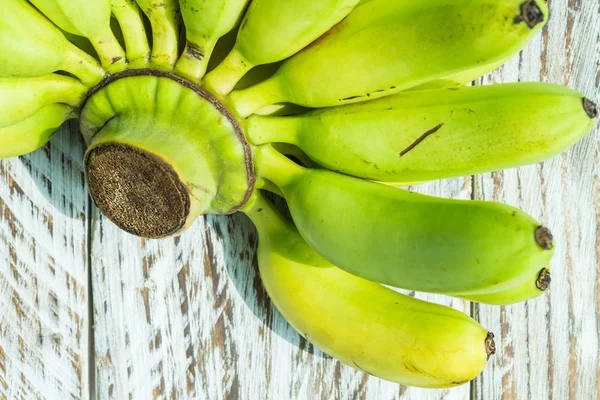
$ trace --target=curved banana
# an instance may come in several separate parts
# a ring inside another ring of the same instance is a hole
[[[547,264],[554,253],[551,233],[531,217],[520,210],[498,203],[444,199],[427,196],[323,170],[314,170],[302,168],[274,150],[269,144],[255,149],[255,162],[258,176],[273,182],[284,194],[296,226],[308,244],[329,261],[348,272],[366,279],[407,289],[444,294],[477,295],[498,292],[515,286]]]
[[[593,104],[580,93],[560,86],[540,83],[505,84],[412,92],[407,92],[368,102],[313,111],[298,116],[278,117],[250,116],[246,129],[249,140],[256,145],[272,142],[282,142],[296,145],[318,164],[346,174],[379,181],[411,183],[469,175],[530,164],[552,157],[574,144],[592,129],[597,113]]]
[[[69,72],[76,76],[87,86],[92,86],[99,82],[105,74],[93,58],[68,41],[62,34],[58,28],[49,21],[26,1],[22,0],[3,0],[0,15],[0,77],[36,77],[46,75],[61,70]]]
[[[151,55],[151,65],[157,69],[170,71],[176,63],[178,56],[178,46],[181,22],[180,9],[178,0],[135,0],[151,22],[153,43]]]
[[[187,41],[185,51],[176,66],[176,71],[183,76],[194,81],[200,80],[205,74],[210,57],[218,40],[234,28],[239,22],[249,0],[187,0],[180,3],[182,16],[186,27]]]
[[[542,27],[547,15],[547,7],[543,0],[440,0],[418,1],[394,0],[373,0],[354,9],[351,14],[320,40],[286,61],[273,77],[251,88],[232,93],[232,104],[240,115],[244,117],[267,105],[282,102],[290,102],[310,107],[323,107],[354,103],[395,93],[449,77],[455,80],[457,76],[466,83],[481,75],[483,67],[493,68],[508,57],[517,53]]]
[[[267,0],[252,0],[239,30],[235,47],[225,60],[213,71],[206,76],[205,86],[215,92],[222,95],[228,94],[248,71],[255,66],[281,61],[297,52],[312,42],[349,14],[360,0],[353,0],[287,1]]]
[[[30,0],[40,11],[62,29],[70,33],[88,38],[99,56],[104,69],[111,72],[117,72],[125,68],[127,62],[124,51],[112,32],[110,25],[111,7],[109,0],[95,0],[91,1],[71,0]]]
[[[258,261],[261,278],[269,296],[287,321],[301,334],[321,349],[347,365],[380,378],[406,385],[433,388],[453,387],[463,384],[475,378],[485,368],[488,357],[495,352],[493,336],[474,320],[461,312],[441,305],[426,302],[393,291],[381,285],[358,278],[335,267],[323,259],[306,244],[291,223],[285,220],[262,196],[256,194],[243,211],[252,219],[259,232]]]
[[[456,297],[471,301],[494,305],[506,305],[518,303],[524,301],[533,299],[540,296],[546,291],[550,284],[551,278],[549,267],[543,269],[528,277],[523,282],[516,285],[514,287],[497,292],[485,294],[461,295],[453,295]]]
[[[45,76],[36,78],[0,78],[0,109],[2,112],[0,115],[0,128],[13,125],[24,120],[32,115],[42,108],[54,103],[64,103],[74,107],[79,105],[88,89],[77,80],[69,77],[55,74]]]
[[[74,117],[75,113],[73,108],[64,104],[52,104],[43,108],[28,118],[14,125],[0,128],[0,154],[0,158],[7,158],[26,154],[34,151],[45,145],[60,126],[67,120]]]
[[[150,56],[150,50],[145,27],[143,22],[142,13],[135,0],[111,0],[111,10],[118,22],[124,37],[127,59],[131,68],[140,68],[147,67]]]

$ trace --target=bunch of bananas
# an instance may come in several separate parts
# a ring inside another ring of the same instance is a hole
[[[549,10],[543,0],[287,0],[3,0],[0,18],[0,157],[23,155],[44,145],[65,120],[77,117],[86,143],[85,170],[92,198],[105,215],[124,230],[140,236],[158,238],[180,233],[202,214],[247,213],[259,231],[258,263],[265,288],[280,311],[302,335],[346,364],[379,377],[402,384],[426,387],[454,387],[477,377],[494,351],[493,335],[464,313],[397,293],[381,284],[500,305],[524,301],[541,295],[550,282],[549,263],[553,253],[552,233],[524,212],[502,204],[434,198],[392,187],[536,163],[560,153],[589,132],[598,113],[595,104],[575,91],[549,84],[523,83],[477,87],[461,86],[488,72],[518,53],[546,22]],[[292,219],[284,218],[262,194],[266,189],[286,199]]]

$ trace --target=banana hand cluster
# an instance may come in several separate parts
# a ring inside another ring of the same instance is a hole
[[[549,84],[522,83],[477,87],[460,87],[515,56],[548,20],[548,7],[543,0],[334,0],[312,1],[232,0],[60,0],[3,0],[0,20],[0,157],[18,156],[42,147],[65,120],[78,117],[87,149],[83,160],[92,199],[105,215],[125,231],[144,237],[159,238],[182,233],[201,214],[247,213],[259,231],[258,263],[265,288],[282,314],[302,335],[336,358],[357,369],[400,384],[434,388],[458,386],[480,375],[494,349],[493,335],[468,316],[453,309],[404,296],[382,285],[447,295],[488,304],[503,305],[533,299],[549,288],[554,239],[548,228],[521,210],[498,203],[444,199],[414,193],[391,186],[480,173],[543,161],[567,149],[590,131],[599,112],[595,104],[577,91]],[[292,219],[282,218],[260,191],[271,191],[286,199]]]

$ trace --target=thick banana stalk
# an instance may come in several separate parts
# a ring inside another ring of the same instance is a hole
[[[560,86],[538,83],[509,84],[401,93],[381,99],[358,104],[329,108],[289,117],[273,117],[251,116],[247,124],[247,133],[250,141],[256,145],[272,142],[282,142],[296,145],[318,164],[347,174],[379,181],[410,183],[462,176],[531,164],[555,156],[581,139],[592,128],[597,112],[595,106],[580,93]]]
[[[151,57],[151,65],[159,70],[170,71],[176,63],[178,56],[178,51],[179,31],[181,22],[180,9],[179,4],[177,0],[135,0],[151,22],[153,42]]]
[[[87,90],[79,81],[73,78],[55,74],[51,74],[43,77],[35,78],[0,78],[0,109],[2,112],[0,115],[0,128],[13,125],[26,119],[41,109],[51,104],[58,103],[64,103],[74,107],[78,106],[81,102]]]
[[[217,93],[223,95],[228,94],[248,71],[255,66],[277,62],[289,57],[308,45],[348,15],[358,2],[358,0],[284,1],[272,0],[253,0],[242,22],[234,49],[220,65],[206,77],[205,86]]]
[[[323,259],[307,245],[292,224],[275,211],[271,204],[256,193],[243,211],[252,219],[259,232],[258,263],[262,281],[271,299],[288,322],[301,334],[325,352],[352,367],[380,378],[406,385],[433,388],[454,387],[470,381],[482,372],[490,355],[495,351],[493,336],[474,320],[461,312],[444,306],[426,302],[395,292],[381,285],[358,278],[337,268]]]
[[[550,232],[527,214],[515,208],[498,203],[444,199],[427,196],[323,170],[305,169],[287,159],[267,144],[256,149],[255,160],[258,176],[273,182],[284,194],[297,227],[308,244],[329,261],[348,272],[366,279],[407,289],[444,294],[461,295],[487,294],[509,289],[521,283],[548,264],[553,252],[553,244]]]
[[[454,296],[467,300],[482,303],[496,305],[506,305],[518,303],[524,301],[533,299],[540,296],[546,291],[550,284],[551,278],[549,267],[543,269],[528,277],[521,283],[514,286],[514,287],[497,292],[487,294],[459,295]]]
[[[547,15],[547,7],[543,0],[439,0],[417,1],[395,0],[373,0],[354,9],[352,13],[320,40],[286,61],[273,77],[253,87],[232,94],[233,104],[240,115],[247,116],[266,105],[282,102],[290,102],[310,107],[336,106],[381,97],[450,77],[451,83],[460,78],[464,84],[476,78],[499,63],[518,52],[542,27]]]
[[[74,117],[75,113],[73,108],[64,104],[52,104],[43,108],[28,118],[14,125],[0,128],[0,158],[7,158],[22,155],[36,150],[45,145],[60,126],[67,120]]]
[[[78,77],[85,85],[92,86],[99,82],[105,74],[93,58],[68,41],[57,27],[47,20],[43,15],[27,2],[23,0],[3,0],[0,15],[0,77],[37,77],[45,75],[61,70],[69,72]]]
[[[94,47],[101,60],[104,69],[111,72],[117,72],[125,68],[127,62],[124,51],[114,35],[110,27],[111,7],[109,0],[95,0],[91,1],[71,0],[30,0],[34,5],[46,16],[62,29],[70,33],[88,38]]]
[[[176,71],[181,75],[194,81],[199,81],[205,74],[210,57],[218,40],[234,28],[239,22],[249,0],[187,0],[181,2],[181,12],[186,27],[187,41],[185,51],[176,66]]]
[[[140,10],[135,0],[111,0],[111,6],[112,12],[115,16],[121,28],[124,38],[128,63],[133,68],[142,68],[148,66],[150,55],[150,50],[145,28]]]

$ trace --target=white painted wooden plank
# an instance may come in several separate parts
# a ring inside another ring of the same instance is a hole
[[[191,230],[178,238],[157,241],[141,240],[121,232],[103,217],[98,217],[92,229],[92,274],[94,297],[95,337],[98,399],[194,398],[224,399],[468,399],[470,390],[469,385],[449,391],[426,390],[404,387],[374,378],[344,366],[320,352],[298,335],[272,306],[256,273],[255,257],[256,233],[250,222],[242,214],[230,217],[208,217],[195,223]],[[469,199],[471,188],[470,177],[420,186],[419,191]],[[468,303],[434,296],[438,301],[451,302],[456,308],[469,312]]]
[[[595,131],[569,151],[543,164],[481,176],[476,181],[476,193],[479,198],[505,202],[522,208],[551,228],[556,238],[556,252],[552,264],[553,279],[547,295],[525,304],[501,308],[478,306],[479,320],[501,333],[498,342],[498,355],[489,369],[476,384],[476,396],[482,399],[600,399],[600,372],[598,339],[600,332],[600,205],[599,160],[600,140],[597,126]],[[513,60],[497,72],[484,79],[483,83],[541,80],[565,85],[578,90],[598,101],[600,89],[600,1],[551,0],[550,5],[551,16],[543,37],[538,39],[524,51],[519,59]]]
[[[87,218],[88,200],[81,162],[83,147],[78,135],[70,134],[68,127],[63,127],[46,147],[30,155],[0,161],[0,399],[85,399],[88,395],[88,370],[87,366],[88,344],[87,266]]]

